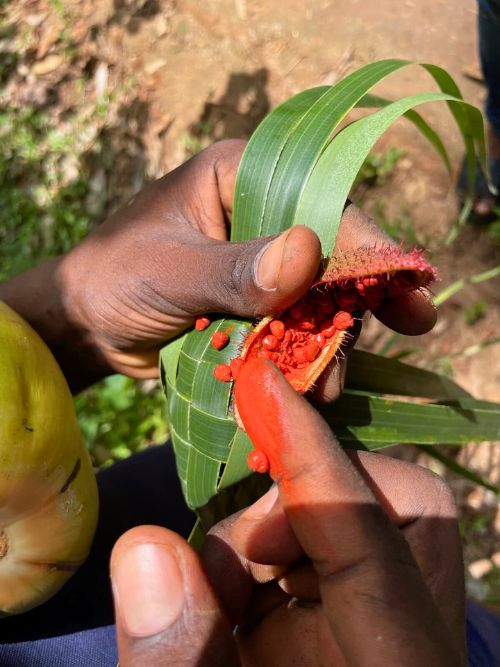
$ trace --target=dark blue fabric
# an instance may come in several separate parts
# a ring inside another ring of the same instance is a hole
[[[95,538],[88,560],[60,592],[44,605],[25,614],[0,620],[0,667],[116,667],[116,649],[114,636],[112,596],[109,581],[109,558],[114,542],[129,528],[146,523],[165,526],[187,537],[194,522],[194,515],[185,504],[176,472],[173,454],[170,444],[149,449],[107,469],[97,475],[100,501],[99,521]]]
[[[0,667],[116,667],[118,659],[114,627],[111,625],[92,629],[58,637],[14,644],[0,646]]]
[[[500,0],[479,0],[478,28],[479,36],[479,51],[484,78],[487,88],[486,115],[496,133],[500,135]]]
[[[477,604],[468,601],[467,606],[467,644],[469,664],[470,667],[500,667],[500,617]]]

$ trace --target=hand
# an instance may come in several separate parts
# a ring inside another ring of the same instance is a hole
[[[400,665],[407,667],[454,667],[462,664],[464,618],[461,549],[452,497],[442,480],[422,468],[361,451],[347,457],[318,413],[300,396],[294,392],[273,365],[259,359],[244,366],[264,402],[259,401],[260,427],[253,444],[267,453],[276,487],[251,507],[219,524],[206,542],[204,564],[181,537],[167,530],[150,526],[133,529],[120,538],[112,554],[111,569],[115,601],[121,667],[136,665],[200,667],[243,665],[247,667],[276,667],[299,664],[303,667],[328,665],[370,667]],[[248,431],[251,425],[246,417],[254,408],[256,395],[246,392],[235,400]],[[231,629],[238,627],[235,639]]]
[[[31,323],[52,348],[73,388],[77,389],[111,372],[122,372],[136,378],[156,377],[158,372],[158,352],[164,342],[191,325],[196,314],[223,312],[249,317],[278,311],[294,302],[310,283],[317,270],[320,257],[320,246],[316,235],[306,227],[295,227],[274,239],[262,238],[246,243],[227,244],[236,171],[245,143],[233,140],[215,144],[163,178],[146,187],[129,205],[116,213],[67,255],[47,263],[0,286],[0,296]],[[412,335],[428,331],[435,324],[436,314],[431,302],[421,293],[417,292],[389,302],[376,315],[395,330]],[[339,250],[388,241],[380,229],[352,205],[344,213],[337,244]],[[330,377],[329,399],[336,396],[343,372],[339,365]]]

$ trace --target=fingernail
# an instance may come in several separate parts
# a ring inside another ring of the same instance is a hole
[[[126,631],[131,637],[149,637],[165,630],[179,618],[183,607],[185,598],[182,575],[174,552],[165,545],[150,543],[141,543],[131,547],[122,554],[114,567],[112,580],[115,602],[119,610]]]
[[[273,290],[277,288],[286,242],[291,230],[288,230],[263,247],[256,257],[254,263],[254,277],[256,285],[263,290]]]
[[[258,521],[267,516],[274,506],[278,497],[278,488],[276,484],[273,484],[267,493],[254,503],[243,513],[242,518],[252,521]]]

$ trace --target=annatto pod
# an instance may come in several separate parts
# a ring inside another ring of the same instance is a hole
[[[0,615],[18,614],[41,604],[57,592],[88,555],[97,522],[98,504],[97,488],[90,460],[79,431],[71,395],[63,375],[47,346],[26,322],[7,306],[0,302]]]
[[[240,358],[242,364],[255,357],[266,357],[278,366],[292,386],[302,394],[310,390],[331,360],[340,352],[342,347],[352,336],[349,331],[354,324],[355,317],[367,310],[376,311],[384,302],[428,285],[436,278],[436,271],[418,249],[405,253],[398,247],[385,245],[358,249],[335,256],[325,262],[318,277],[299,301],[277,316],[267,317],[260,321],[244,341]],[[236,406],[235,417],[239,426],[243,428]]]

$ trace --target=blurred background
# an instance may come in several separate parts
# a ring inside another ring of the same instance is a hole
[[[399,57],[441,65],[455,78],[467,100],[481,106],[485,96],[476,51],[476,0],[379,0],[375,4],[359,0],[287,0],[286,4],[260,0],[51,0],[0,0],[0,281],[68,249],[149,181],[167,172],[217,139],[248,136],[271,108],[304,88],[334,83],[357,67],[381,58]],[[371,319],[365,326],[359,346],[449,374],[477,397],[500,402],[499,332],[500,328],[500,219],[483,226],[466,225],[452,244],[445,241],[458,213],[455,187],[432,149],[410,124],[400,120],[378,145],[364,166],[352,198],[405,246],[426,245],[443,278],[436,288],[440,317],[434,332],[415,340],[394,336]],[[140,449],[165,440],[168,433],[161,390],[155,382],[140,383],[115,375],[75,398],[80,424],[97,469]],[[449,479],[460,507],[470,595],[500,606],[500,513],[496,495],[444,470],[408,446],[400,456],[429,465]],[[452,453],[458,461],[497,485],[500,481],[500,445],[470,445]],[[463,156],[460,137],[444,105],[427,105],[421,112],[439,132],[448,149],[456,176]],[[381,95],[397,97],[434,87],[428,75],[417,68],[404,68],[376,90]]]

